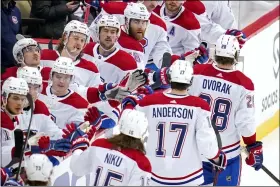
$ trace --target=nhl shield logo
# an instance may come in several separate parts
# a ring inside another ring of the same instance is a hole
[[[12,20],[14,24],[17,24],[18,22],[18,20],[16,16],[12,16]]]

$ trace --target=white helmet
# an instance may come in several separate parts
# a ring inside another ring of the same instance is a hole
[[[73,20],[71,21],[65,26],[64,31],[63,33],[67,33],[67,39],[69,36],[71,31],[72,32],[76,32],[81,33],[85,35],[86,35],[87,39],[86,38],[86,43],[89,43],[90,39],[90,32],[88,26],[86,24],[76,20]]]
[[[54,63],[53,62],[53,66],[51,72],[55,72],[69,75],[73,75],[74,73],[75,66],[72,59],[71,59],[67,57],[58,57]]]
[[[23,38],[19,40],[18,40],[13,47],[13,56],[15,60],[19,63],[24,63],[24,58],[22,50],[27,47],[30,46],[35,46],[39,47],[38,43],[34,40],[31,38]]]
[[[170,77],[170,81],[173,82],[188,84],[192,84],[193,72],[192,62],[188,60],[176,60],[171,66],[169,71]]]
[[[2,90],[2,95],[5,95],[3,96],[8,97],[10,93],[22,95],[27,95],[28,91],[29,93],[29,88],[27,83],[24,79],[20,78],[10,77],[3,83]]]
[[[148,135],[148,121],[144,113],[139,111],[133,110],[124,110],[119,122],[120,126],[120,132],[128,136],[134,137],[135,138],[140,139],[143,141]]]
[[[237,59],[240,51],[239,43],[236,37],[231,35],[221,35],[217,41],[216,43],[215,50],[215,55],[218,56],[233,58],[235,59],[237,53]]]
[[[17,73],[17,77],[20,78],[24,79],[28,84],[31,84],[42,85],[42,77],[40,71],[39,72],[38,68],[25,66],[23,67],[18,69]]]
[[[52,163],[46,155],[42,154],[33,154],[28,158],[26,159],[25,163],[25,167],[26,173],[28,180],[33,181],[41,181],[45,182],[49,181],[50,177],[52,173],[53,168],[53,164]]]
[[[96,33],[97,39],[99,42],[99,37],[100,27],[111,27],[116,28],[118,29],[118,33],[117,34],[119,38],[121,32],[120,31],[120,23],[116,16],[112,15],[104,15],[98,20],[96,28]]]
[[[127,20],[128,26],[126,23],[126,28],[128,31],[129,27],[130,19],[134,19],[145,20],[149,21],[150,14],[147,9],[146,6],[141,3],[135,3],[129,2],[131,3],[128,3],[124,11],[124,15]]]

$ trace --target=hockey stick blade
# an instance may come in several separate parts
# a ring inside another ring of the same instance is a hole
[[[280,185],[280,180],[269,170],[263,165],[262,165],[261,169],[271,178],[279,185]],[[248,156],[249,154],[247,150],[246,151],[246,147],[243,146],[241,150]]]
[[[4,167],[8,168],[12,166],[17,163],[19,163],[23,145],[23,133],[21,129],[16,129],[14,132],[15,149],[15,151],[12,159],[10,163],[6,166]]]
[[[171,65],[171,54],[167,52],[163,54],[162,63],[162,64],[161,68],[168,67],[172,66]],[[151,85],[151,88],[154,90],[160,88],[161,84],[162,83],[157,82],[159,83],[153,83],[155,84]]]
[[[20,159],[19,163],[18,172],[17,172],[15,180],[18,180],[19,174],[20,174],[22,161],[23,161],[24,151],[26,148],[28,140],[29,135],[30,137],[30,132],[31,124],[33,116],[34,108],[33,98],[32,98],[31,94],[27,93],[27,96],[26,96],[30,107],[31,113],[28,127],[27,132],[27,133],[23,147],[20,155]]]

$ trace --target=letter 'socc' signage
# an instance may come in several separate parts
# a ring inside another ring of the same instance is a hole
[[[275,35],[273,45],[273,56],[274,60],[273,71],[275,79],[277,79],[277,78],[279,74],[280,65],[279,62],[279,54],[280,56],[279,49],[279,32]]]

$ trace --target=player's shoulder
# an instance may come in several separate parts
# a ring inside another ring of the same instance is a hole
[[[57,51],[49,49],[43,49],[41,52],[41,60],[51,60],[55,61],[59,56],[57,52]]]
[[[4,128],[10,130],[14,130],[14,123],[11,118],[7,115],[7,113],[2,110],[1,111],[1,128]]]
[[[184,97],[184,101],[183,99],[181,104],[179,101],[180,104],[194,107],[197,107],[207,111],[210,111],[210,107],[208,103],[206,101],[199,97],[195,96],[189,96],[185,98]]]
[[[124,71],[133,70],[137,68],[137,64],[134,58],[129,54],[123,50],[119,49],[118,52],[109,59],[107,60],[112,64],[113,64],[119,68]]]
[[[71,106],[77,109],[83,109],[88,107],[88,102],[81,96],[77,93],[75,92],[73,92],[69,94],[71,95],[60,101],[60,102]]]
[[[174,23],[178,25],[179,25],[187,30],[193,30],[200,29],[200,24],[198,20],[196,18],[194,14],[194,13],[189,10],[185,8],[184,10],[178,18],[172,21]]]
[[[205,76],[218,78],[222,80],[231,82],[245,88],[245,89],[253,91],[254,89],[254,85],[251,79],[245,75],[245,74],[238,70],[235,70],[230,72],[226,72],[222,71],[217,68],[216,69],[214,64],[196,64],[194,68],[194,75],[200,75]]]
[[[105,12],[109,14],[124,14],[124,11],[127,5],[127,3],[123,2],[115,2],[111,1],[111,2],[103,4],[102,7]]]
[[[85,59],[81,58],[80,61],[76,66],[77,67],[84,69],[85,69],[94,73],[99,73],[99,71],[95,64]]]
[[[166,31],[167,31],[167,27],[166,24],[163,19],[154,12],[152,12],[150,17],[149,20],[150,18],[150,23],[156,25],[160,27]]]
[[[38,99],[36,99],[35,104],[34,114],[42,114],[48,116],[50,115],[50,113],[46,105],[44,104],[46,103],[44,103]]]
[[[91,55],[89,56],[94,56],[93,49],[96,44],[95,42],[91,42],[87,44],[83,50],[83,53],[86,54]]]
[[[1,74],[1,81],[4,81],[10,77],[16,77],[17,75],[17,73],[18,67],[14,66],[15,67],[12,67],[5,69],[5,72]]]
[[[136,40],[130,36],[122,30],[121,29],[121,34],[119,40],[118,38],[118,42],[122,48],[128,49],[136,51],[144,52],[143,47],[140,43],[140,42]]]
[[[206,12],[205,6],[204,5],[201,1],[193,0],[187,0],[187,2],[186,0],[184,4],[183,4],[185,8],[189,10],[198,15],[200,15]]]
[[[141,152],[135,149],[122,149],[124,150],[120,150],[119,152],[126,156],[135,161],[140,169],[147,172],[151,172],[151,168],[152,168],[150,163],[147,157]],[[112,144],[107,140],[109,139],[102,138],[94,141],[91,145],[97,147],[105,148],[111,150],[112,148]]]

